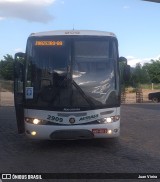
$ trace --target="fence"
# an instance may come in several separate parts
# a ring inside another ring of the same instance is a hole
[[[153,91],[158,89],[159,91],[160,87],[160,83],[154,84],[156,83],[151,83],[149,84],[142,84],[140,85],[142,89],[148,89],[153,90]]]
[[[144,90],[144,88],[136,88],[128,87],[130,88],[126,88],[125,92],[123,92],[125,91],[121,92],[121,102],[122,104],[127,103],[147,103],[152,102],[152,101],[148,99],[148,95],[149,93],[160,92],[160,89],[154,89],[153,91],[151,87],[149,90],[147,86]]]
[[[121,103],[124,104],[125,104],[126,100],[126,90],[124,88],[121,92]]]
[[[137,89],[136,90],[136,103],[142,103],[143,101],[143,92],[141,88]]]

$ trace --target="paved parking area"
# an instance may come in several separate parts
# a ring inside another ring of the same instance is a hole
[[[3,173],[42,173],[40,172],[49,173],[127,173],[155,173],[160,171],[160,131],[160,104],[128,104],[126,105],[122,105],[121,112],[121,136],[117,139],[93,140],[63,141],[36,141],[27,139],[24,135],[18,135],[17,133],[15,116],[14,107],[0,107],[0,172]],[[105,180],[98,180],[83,180],[86,181],[107,181]],[[108,180],[112,182],[117,180]],[[60,181],[68,181],[66,180],[57,180]],[[137,181],[135,180],[126,180],[129,181]],[[74,180],[68,180],[69,181],[76,181]],[[53,181],[52,179],[47,181]],[[155,179],[150,181],[156,181]]]

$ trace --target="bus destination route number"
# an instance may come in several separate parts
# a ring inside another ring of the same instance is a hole
[[[37,46],[62,46],[63,45],[63,41],[36,41],[35,44]]]

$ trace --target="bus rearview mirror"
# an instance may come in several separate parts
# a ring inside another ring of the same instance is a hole
[[[23,72],[24,68],[24,63],[25,53],[21,52],[19,52],[15,54],[15,58],[14,69],[14,77],[19,79],[19,80],[23,81],[23,76],[24,70]]]
[[[123,77],[124,81],[129,81],[130,77],[130,65],[125,65],[124,70],[124,72],[123,76],[124,78]]]
[[[119,57],[119,62],[127,64],[127,59],[124,57]]]
[[[23,72],[24,68],[24,65],[23,64],[19,62],[15,62],[14,67],[14,77],[19,79],[19,80],[23,81],[23,74],[24,70]]]
[[[21,52],[19,52],[15,54],[15,60],[19,58],[25,58],[25,53]]]

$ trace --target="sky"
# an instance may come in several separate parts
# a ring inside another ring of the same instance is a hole
[[[139,61],[142,65],[147,62],[148,62],[152,59],[159,59],[160,55],[160,3],[156,3],[138,0],[0,0],[0,61],[7,54],[11,54],[13,57],[16,52],[25,52],[26,42],[29,35],[34,32],[57,30],[72,30],[73,28],[76,30],[99,30],[112,32],[116,34],[119,44],[119,55],[128,58],[128,65],[135,66]]]

